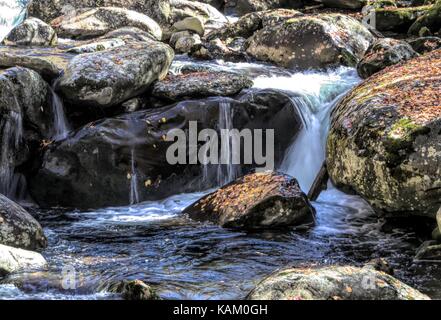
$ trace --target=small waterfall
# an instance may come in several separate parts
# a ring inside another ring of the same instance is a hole
[[[8,197],[15,199],[20,191],[20,185],[21,177],[15,173],[15,168],[14,163],[16,152],[18,151],[23,135],[23,129],[22,116],[19,112],[13,111],[9,111],[9,114],[4,115],[0,123],[1,150],[0,165],[0,192]]]
[[[310,72],[293,74],[289,77],[284,76],[278,77],[261,77],[256,79],[254,87],[259,88],[269,88],[283,90],[290,95],[293,106],[300,115],[303,123],[303,127],[299,134],[288,149],[282,162],[279,168],[280,171],[295,177],[298,181],[303,191],[308,192],[311,187],[318,172],[325,158],[325,148],[330,119],[331,110],[343,95],[360,81],[359,78],[354,70],[342,67],[334,71],[330,71],[327,73],[318,73]]]
[[[130,204],[133,205],[140,202],[138,188],[137,173],[135,163],[135,151],[133,147],[131,150],[131,163],[130,184]]]
[[[14,27],[22,22],[26,18],[28,0],[0,0],[0,42],[5,38]]]
[[[51,103],[53,111],[54,123],[54,131],[52,137],[55,140],[61,140],[66,138],[70,130],[70,126],[69,125],[65,114],[64,107],[63,103],[61,99],[56,93],[54,89],[57,84],[55,82],[51,89],[52,99]]]

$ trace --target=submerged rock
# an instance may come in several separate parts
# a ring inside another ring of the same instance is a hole
[[[52,46],[56,45],[58,40],[57,35],[51,26],[36,18],[28,18],[20,24],[13,29],[4,40],[5,45],[35,46]]]
[[[368,79],[350,92],[336,107],[333,116],[327,146],[327,163],[330,176],[336,185],[355,192],[365,198],[377,211],[390,216],[412,215],[434,217],[438,209],[441,196],[441,146],[440,142],[441,122],[441,114],[439,94],[441,83],[441,49],[401,64],[389,67]]]
[[[233,126],[238,129],[249,128],[274,129],[275,140],[275,161],[281,161],[287,148],[302,126],[300,118],[292,105],[290,98],[284,94],[276,91],[262,90],[241,96],[240,99],[218,98],[184,101],[174,105],[158,109],[143,110],[113,118],[108,118],[86,125],[66,140],[51,145],[45,150],[41,166],[36,175],[30,178],[30,191],[34,199],[43,207],[58,206],[84,208],[93,208],[117,205],[128,205],[135,190],[138,196],[137,201],[156,200],[175,194],[185,192],[192,192],[213,186],[213,181],[202,181],[203,168],[200,164],[172,165],[167,160],[167,150],[173,142],[163,140],[171,129],[189,130],[189,121],[197,121],[199,130],[210,128],[217,129],[219,121],[219,106],[221,102],[230,106]]]
[[[47,263],[43,256],[36,252],[19,249],[7,246],[0,244],[0,276],[4,276],[15,272],[32,269],[44,268]]]
[[[269,61],[284,67],[300,70],[326,68],[342,65],[354,66],[362,57],[374,38],[367,28],[356,20],[347,16],[339,14],[325,14],[314,16],[303,16],[289,19],[282,24],[275,27],[269,26],[255,33],[248,41],[247,53],[259,60]]]
[[[385,273],[377,271],[372,268],[360,268],[349,266],[326,266],[328,267],[306,268],[290,268],[279,271],[269,276],[258,284],[246,298],[250,300],[430,300],[429,297],[416,290]]]
[[[137,301],[141,300],[145,301],[146,300],[159,300],[159,297],[154,289],[142,281],[138,280],[133,280],[129,281],[122,281],[118,283],[113,284],[106,290],[113,293],[117,293],[122,295],[123,299],[128,300],[137,300]]]
[[[417,56],[419,56],[407,42],[388,38],[383,38],[375,41],[371,47],[367,51],[365,55],[358,65],[357,68],[358,73],[362,78],[366,78],[379,71],[389,66],[408,60]]]
[[[167,45],[152,41],[150,43],[132,42],[121,47],[113,48],[109,50],[82,55],[73,58],[59,80],[57,89],[64,97],[68,101],[77,106],[86,105],[108,108],[121,103],[146,91],[153,81],[164,78],[167,73],[174,56],[173,50]]]
[[[190,218],[200,221],[211,221],[225,228],[246,229],[280,228],[299,225],[307,223],[313,223],[315,211],[309,202],[305,194],[301,191],[297,181],[292,177],[271,172],[249,174],[204,197],[185,209],[183,213],[188,214]]]
[[[234,73],[224,72],[195,72],[179,75],[169,75],[168,77],[161,81],[156,82],[153,86],[152,93],[153,96],[170,100],[177,101],[188,98],[197,98],[215,96],[231,96],[237,94],[243,89],[252,87],[253,81],[246,76]]]
[[[101,36],[111,31],[124,27],[135,27],[149,33],[157,40],[161,40],[162,36],[162,31],[160,26],[153,20],[149,17],[135,11],[112,7],[100,7],[87,11],[72,17],[62,16],[50,22],[60,37],[75,38],[79,39],[84,38],[89,38]]]
[[[38,222],[25,210],[20,206],[11,200],[0,194],[0,244],[30,250],[37,250],[46,247],[47,241],[42,228]]]

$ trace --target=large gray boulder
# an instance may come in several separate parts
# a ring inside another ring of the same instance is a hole
[[[172,142],[163,140],[169,130],[176,129],[188,130],[190,121],[197,121],[199,130],[210,128],[218,130],[220,110],[219,104],[230,104],[234,127],[238,129],[248,128],[275,129],[275,162],[280,161],[293,138],[301,128],[301,120],[292,105],[290,98],[281,92],[264,90],[247,94],[238,99],[222,98],[213,98],[202,100],[191,100],[158,109],[143,110],[111,118],[103,119],[80,128],[75,134],[63,141],[49,146],[44,152],[41,166],[36,175],[29,180],[31,196],[43,207],[57,206],[87,208],[129,204],[134,193],[129,190],[137,191],[139,201],[162,199],[173,194],[199,190],[214,186],[216,182],[209,179],[211,175],[207,174],[208,179],[203,180],[203,168],[201,164],[173,165],[168,163],[166,153]]]
[[[152,93],[153,96],[169,100],[176,101],[188,98],[198,98],[214,96],[232,96],[239,93],[243,89],[252,87],[253,81],[246,76],[239,74],[227,72],[197,72],[178,75],[169,75],[168,77],[161,81],[156,82],[153,86]]]
[[[16,203],[0,194],[0,244],[30,250],[35,250],[44,248],[47,244],[47,241],[43,231],[40,225],[29,213]]]
[[[360,268],[349,266],[324,266],[326,267],[304,268],[291,268],[283,269],[269,276],[260,282],[250,293],[247,298],[251,300],[431,300],[427,296],[387,274],[383,272],[377,271],[370,267]]]
[[[57,89],[64,97],[68,101],[77,106],[87,105],[106,108],[117,105],[146,91],[153,81],[165,78],[174,56],[173,50],[167,45],[159,42],[151,41],[150,43],[144,42],[131,42],[119,47],[104,51],[80,55],[72,59],[58,83]]]
[[[7,37],[3,40],[6,45],[23,46],[52,46],[56,45],[58,40],[57,35],[51,26],[40,20],[36,18],[28,18],[20,24],[11,30]]]
[[[357,67],[358,74],[363,78],[366,78],[379,71],[389,66],[417,57],[418,53],[414,51],[411,45],[404,41],[388,38],[382,38],[376,40],[368,50],[363,58],[359,63]]]
[[[15,272],[27,270],[38,269],[44,268],[47,264],[47,263],[43,256],[36,252],[14,248],[0,244],[0,276],[4,276]]]
[[[294,17],[275,27],[269,26],[256,32],[248,41],[247,53],[256,59],[275,63],[281,66],[298,70],[328,68],[342,65],[355,66],[362,57],[374,39],[368,29],[355,19],[341,14],[324,14],[322,15]]]
[[[91,38],[101,36],[111,31],[124,27],[134,27],[149,33],[157,40],[161,40],[162,36],[162,29],[156,22],[146,15],[130,10],[114,7],[100,7],[87,11],[72,17],[62,16],[50,22],[60,37],[75,38],[79,39],[84,38]]]
[[[255,229],[284,228],[314,222],[315,211],[309,202],[306,196],[301,190],[295,178],[273,172],[265,172],[263,173],[255,173],[246,175],[208,195],[186,208],[183,213],[188,214],[190,218],[200,221],[211,221],[225,228],[242,229]]]
[[[411,216],[423,216],[435,218],[441,196],[441,146],[440,142],[441,122],[441,114],[439,106],[439,94],[441,79],[441,50],[437,50],[401,64],[389,67],[372,76],[354,89],[337,105],[333,114],[327,145],[327,167],[331,178],[337,186],[359,194],[365,199],[381,214],[394,217]]]

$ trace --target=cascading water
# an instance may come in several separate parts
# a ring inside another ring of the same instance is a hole
[[[5,38],[14,27],[23,21],[26,15],[28,0],[0,0],[0,42]]]
[[[18,191],[20,176],[15,173],[15,166],[14,162],[16,153],[19,148],[23,133],[22,115],[18,112],[14,111],[9,111],[8,114],[3,115],[0,125],[1,148],[0,167],[0,193],[15,199]]]
[[[70,128],[64,109],[63,103],[61,99],[55,91],[54,88],[56,86],[56,82],[51,89],[52,100],[51,102],[53,111],[54,123],[54,132],[52,138],[55,140],[61,140],[66,138],[70,130]]]
[[[138,189],[137,173],[135,163],[135,151],[133,147],[131,150],[131,163],[130,184],[130,204],[133,205],[140,202],[139,194]]]
[[[280,77],[260,77],[255,80],[255,88],[269,88],[283,90],[290,95],[293,106],[300,115],[303,123],[303,127],[301,131],[287,151],[280,167],[279,170],[292,176],[296,177],[303,191],[308,192],[325,158],[325,147],[331,112],[333,107],[345,93],[360,80],[353,70],[345,68],[341,68],[334,71],[330,71],[326,73],[297,73],[288,77],[284,76]]]

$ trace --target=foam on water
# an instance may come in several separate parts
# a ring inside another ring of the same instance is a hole
[[[14,27],[23,21],[26,15],[26,12],[28,0],[0,0],[0,42],[5,38]]]

